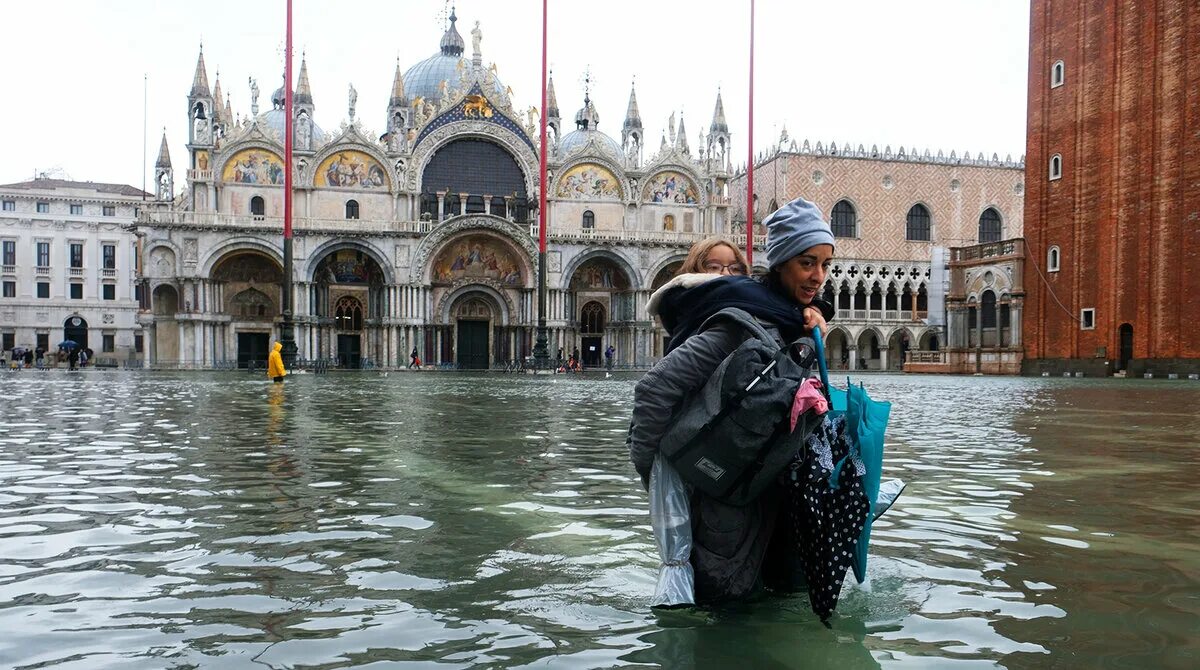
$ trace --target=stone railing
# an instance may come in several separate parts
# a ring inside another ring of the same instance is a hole
[[[906,363],[935,364],[944,364],[948,363],[946,351],[932,351],[908,350],[906,353]]]
[[[1022,237],[992,243],[982,244],[966,247],[952,248],[952,262],[958,262],[1005,256],[1024,256],[1024,241]]]
[[[551,226],[547,234],[548,238],[556,241],[573,242],[647,243],[654,244],[689,246],[694,243],[712,236],[712,233],[671,231],[608,230],[592,228],[588,229],[576,227],[568,228]],[[765,235],[756,235],[754,241],[756,247],[765,247],[766,239]],[[743,246],[745,241],[743,237],[719,235]],[[531,224],[530,233],[533,238],[538,238],[538,224]]]
[[[139,223],[169,227],[186,227],[218,229],[227,228],[249,229],[267,232],[282,232],[284,225],[283,218],[252,215],[211,212],[143,212],[139,218]],[[359,219],[330,219],[303,217],[294,217],[293,230],[300,233],[313,232],[332,232],[375,233],[379,234],[394,233],[423,234],[429,232],[436,224],[430,221],[402,221]]]

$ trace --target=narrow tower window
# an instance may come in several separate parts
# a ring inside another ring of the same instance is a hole
[[[1065,66],[1063,60],[1058,60],[1053,64],[1051,74],[1051,88],[1055,88],[1063,85],[1065,81]]]
[[[1062,158],[1060,154],[1055,154],[1050,158],[1049,173],[1049,180],[1055,180],[1062,178]]]
[[[1060,257],[1061,253],[1058,246],[1052,246],[1048,249],[1047,258],[1047,272],[1058,272],[1060,269]]]

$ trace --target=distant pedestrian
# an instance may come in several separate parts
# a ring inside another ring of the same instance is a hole
[[[40,368],[44,367],[45,363],[45,349],[39,346],[35,350],[35,358],[36,366]]]
[[[415,346],[410,355],[410,364],[408,365],[408,369],[415,367],[418,369],[421,369],[421,361],[419,357],[418,350]]]
[[[610,344],[606,349],[604,353],[606,366],[608,370],[613,370],[614,360],[615,348]]]
[[[268,362],[267,376],[275,383],[282,383],[287,372],[284,366],[281,353],[282,347],[281,342],[277,341],[273,344],[273,348],[269,355]]]
[[[69,366],[68,370],[76,370],[80,359],[80,351],[73,347],[69,352],[67,358]]]
[[[34,358],[34,354],[32,350],[27,349],[24,353],[24,363],[26,368],[31,368],[33,364]]]

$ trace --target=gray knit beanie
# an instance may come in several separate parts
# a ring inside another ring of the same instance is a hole
[[[830,226],[822,217],[820,210],[812,203],[801,198],[797,198],[769,215],[764,223],[767,229],[767,255],[769,268],[774,269],[811,247],[821,244],[835,245],[835,241]]]

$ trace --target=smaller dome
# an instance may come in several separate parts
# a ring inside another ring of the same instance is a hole
[[[255,121],[260,127],[269,128],[275,131],[282,142],[285,135],[285,130],[286,114],[282,108],[274,108],[260,114],[256,117]],[[327,138],[324,132],[313,120],[312,127],[312,146],[315,147]]]
[[[440,45],[441,53],[448,55],[461,55],[465,49],[465,43],[463,39],[456,29],[456,22],[457,18],[452,7],[452,12],[450,18],[450,25],[440,41]]]
[[[619,157],[622,153],[620,145],[615,139],[600,131],[579,129],[566,134],[560,140],[559,147],[561,154],[565,156],[573,151],[594,141],[596,146],[603,150],[607,149],[612,154]]]

